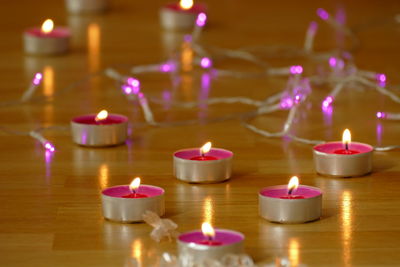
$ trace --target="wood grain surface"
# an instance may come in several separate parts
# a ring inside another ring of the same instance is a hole
[[[100,190],[109,186],[129,183],[134,176],[141,176],[144,183],[163,187],[166,191],[166,217],[176,222],[181,232],[200,228],[202,221],[210,221],[215,227],[233,229],[246,234],[245,250],[258,263],[274,262],[278,258],[288,258],[293,266],[304,264],[311,266],[398,266],[400,261],[400,150],[374,153],[373,174],[364,177],[347,179],[321,177],[315,173],[312,158],[312,146],[294,142],[288,138],[267,139],[244,128],[238,118],[207,124],[205,118],[214,118],[253,110],[250,106],[225,104],[189,109],[151,103],[157,122],[173,122],[190,119],[199,120],[193,125],[154,127],[145,124],[139,105],[128,101],[112,80],[102,75],[87,76],[114,65],[121,73],[128,73],[130,66],[160,62],[167,59],[172,49],[164,41],[170,37],[159,25],[158,10],[166,1],[112,1],[112,9],[103,15],[72,16],[67,14],[62,1],[41,0],[37,1],[20,0],[1,2],[0,83],[1,101],[0,112],[1,142],[0,165],[0,266],[157,266],[161,252],[176,252],[175,242],[157,243],[150,238],[151,227],[145,224],[121,224],[105,221],[101,213]],[[316,41],[316,51],[332,50],[343,42],[350,47],[349,40],[342,41],[332,29],[318,19],[314,12],[322,6],[333,14],[342,14],[359,38],[361,44],[352,51],[358,68],[386,73],[389,85],[400,83],[399,62],[400,25],[393,18],[400,10],[399,0],[377,1],[260,1],[221,0],[208,2],[210,22],[201,39],[203,44],[233,49],[246,46],[271,45],[301,47],[309,21],[316,20],[320,25]],[[307,104],[302,107],[292,131],[302,137],[338,141],[344,128],[351,128],[353,140],[376,145],[400,144],[400,127],[398,122],[375,120],[377,110],[400,112],[400,106],[371,88],[346,87],[335,101],[333,114],[327,117],[321,110],[321,102],[331,89],[326,86],[315,86]],[[270,223],[259,217],[257,194],[262,187],[287,183],[291,175],[298,175],[302,184],[317,186],[323,190],[323,217],[318,221],[306,224],[288,225]],[[193,185],[178,181],[172,175],[172,153],[179,149],[199,146],[209,140],[217,147],[234,151],[234,175],[228,182],[208,185]],[[104,109],[130,117],[132,132],[126,146],[92,149],[73,145],[68,128],[70,119],[77,115],[96,112]],[[72,50],[68,55],[53,57],[37,57],[24,55],[22,51],[22,34],[25,28],[41,24],[49,16],[58,25],[68,25],[73,32]],[[160,99],[167,94],[175,101],[197,101],[201,96],[200,86],[204,71],[197,68],[181,74],[181,86],[172,92],[169,76],[162,74],[138,74],[144,92],[154,99]],[[287,79],[278,77],[242,79],[218,76],[212,82],[209,97],[244,96],[260,100],[284,88]],[[287,110],[255,118],[252,122],[260,128],[276,131],[281,128],[287,115]],[[36,71],[44,71],[44,82],[28,104],[11,104],[22,95]],[[38,142],[23,133],[46,126],[58,126],[43,133],[58,149],[54,154],[48,156]],[[273,58],[266,59],[271,66],[303,65],[307,74],[315,71],[315,64],[303,58],[282,59],[278,54]],[[220,68],[258,71],[258,67],[238,60],[216,62]],[[390,89],[400,95],[399,86]]]

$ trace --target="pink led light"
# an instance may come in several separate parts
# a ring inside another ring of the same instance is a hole
[[[33,84],[37,86],[38,85],[39,85],[43,77],[44,76],[40,73],[36,73],[32,82]]]
[[[165,63],[160,66],[160,71],[165,73],[170,72],[171,72],[175,71],[176,67],[174,62],[170,61]]]
[[[132,88],[128,85],[125,84],[121,86],[122,89],[124,93],[128,95],[132,93]]]
[[[289,97],[284,97],[286,98],[282,98],[280,103],[280,107],[283,109],[290,109],[293,105],[294,104],[292,99]]]
[[[302,66],[298,65],[293,65],[295,66],[291,66],[290,69],[290,73],[293,74],[300,74],[304,71],[303,70]]]
[[[380,83],[385,83],[387,78],[386,79],[386,75],[384,74],[378,74],[377,73],[376,78]]]
[[[145,100],[145,97],[143,93],[141,92],[139,92],[138,95],[139,98],[143,100]]]
[[[329,14],[326,10],[322,8],[318,8],[317,10],[317,14],[321,19],[326,20],[329,18]]]
[[[55,151],[55,147],[49,142],[48,141],[43,144],[44,148],[48,151],[53,152]]]
[[[327,96],[329,97],[326,97],[322,103],[322,107],[323,109],[329,107],[333,102],[333,97],[331,96]]]
[[[386,113],[382,112],[377,112],[376,115],[376,117],[380,119],[381,118],[386,118]]]
[[[198,27],[204,27],[206,23],[207,17],[208,16],[204,13],[200,13],[197,17],[196,24]]]
[[[334,57],[330,57],[329,60],[329,64],[333,69],[337,64],[337,59]]]
[[[206,57],[202,58],[200,63],[201,67],[206,69],[211,67],[212,66],[212,62],[210,58]]]
[[[137,79],[131,77],[127,79],[127,83],[132,86],[135,87],[139,87],[140,85],[140,81]]]
[[[300,103],[303,97],[301,94],[296,94],[298,95],[295,95],[294,99],[296,104]]]

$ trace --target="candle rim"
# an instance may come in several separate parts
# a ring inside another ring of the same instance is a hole
[[[52,39],[57,38],[69,37],[71,36],[71,32],[69,28],[68,27],[60,26],[56,26],[58,27],[54,27],[52,31],[49,33],[47,34],[43,33],[42,34],[41,27],[32,27],[28,28],[25,30],[25,34],[30,35],[36,37],[44,38],[48,38]],[[57,33],[62,34],[65,36],[55,36]]]
[[[107,197],[119,199],[125,199],[129,201],[136,200],[141,200],[145,199],[154,198],[161,196],[165,194],[165,190],[161,187],[155,186],[153,185],[141,184],[139,188],[139,191],[141,187],[145,187],[159,190],[160,192],[159,194],[148,196],[145,198],[123,198],[123,195],[119,196],[114,196],[109,194],[111,193],[107,191],[112,191],[113,189],[120,188],[127,188],[130,193],[129,185],[117,185],[105,188],[101,192],[102,195]],[[137,192],[140,193],[142,192]]]
[[[199,164],[206,164],[212,162],[216,162],[228,159],[233,157],[234,153],[232,151],[225,149],[212,147],[210,151],[205,155],[207,156],[211,156],[215,157],[217,156],[212,154],[213,152],[217,152],[226,153],[227,155],[223,157],[217,157],[218,158],[214,160],[202,161],[197,161],[189,159],[192,157],[199,156],[200,156],[199,148],[191,148],[183,149],[176,151],[175,151],[173,155],[176,159],[185,161],[189,160],[192,161],[199,162]],[[197,153],[196,155],[192,155],[185,157],[184,158],[182,154],[186,152],[186,153],[193,152]]]
[[[305,185],[300,184],[297,189],[298,190],[301,188],[311,189],[319,193],[314,196],[308,197],[310,196],[305,196],[304,198],[300,199],[281,199],[280,197],[276,197],[270,196],[265,194],[266,191],[274,190],[278,190],[278,189],[287,191],[287,185],[280,185],[270,186],[262,188],[259,192],[259,196],[261,197],[274,199],[286,201],[304,201],[308,199],[312,199],[317,198],[323,195],[323,193],[321,189],[317,187]],[[293,194],[296,195],[296,192]]]
[[[113,113],[109,113],[107,118],[113,117],[117,117],[122,120],[119,122],[114,122],[106,124],[96,123],[92,124],[86,123],[84,123],[81,121],[80,120],[92,118],[93,116],[93,121],[97,114],[92,113],[94,114],[88,114],[75,117],[70,121],[77,124],[78,124],[97,127],[95,126],[100,126],[105,127],[103,126],[108,126],[116,124],[120,124],[125,123],[129,121],[128,117],[124,115]]]
[[[364,151],[360,151],[359,153],[353,154],[335,154],[332,150],[332,152],[321,151],[320,148],[327,145],[340,145],[340,148],[338,146],[337,150],[338,149],[343,148],[343,144],[342,141],[333,141],[331,142],[327,142],[320,144],[314,146],[313,149],[315,153],[319,153],[325,155],[329,155],[337,157],[356,157],[357,155],[370,153],[374,151],[374,147],[370,145],[365,143],[357,142],[352,142],[349,144],[349,148],[351,151],[352,146],[356,145],[357,146],[363,146],[364,148],[368,148],[368,150]]]
[[[237,236],[237,241],[231,242],[224,244],[223,241],[218,240],[214,240],[223,244],[216,246],[212,246],[214,247],[218,247],[234,245],[238,243],[243,242],[245,239],[245,235],[242,233],[238,231],[228,229],[218,228],[214,228],[216,236],[217,236],[218,232],[219,234],[224,233],[229,234],[233,234]],[[185,244],[195,244],[196,246],[209,247],[210,247],[210,245],[204,244],[199,244],[195,242],[197,241],[193,241],[187,242],[189,241],[182,240],[182,238],[187,236],[188,235],[195,235],[199,234],[204,237],[204,235],[201,230],[202,229],[196,229],[198,230],[193,230],[185,232],[179,235],[177,238],[178,241]]]

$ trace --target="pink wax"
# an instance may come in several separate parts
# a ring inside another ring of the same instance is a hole
[[[216,157],[208,156],[197,156],[190,159],[193,160],[204,161],[211,160],[217,160],[217,158]]]
[[[202,13],[202,12],[205,13],[207,9],[205,5],[200,3],[194,3],[192,7],[191,8],[186,10],[181,8],[178,1],[178,3],[170,3],[164,6],[166,8],[172,10],[176,12],[191,13],[195,14]]]
[[[287,194],[286,196],[282,196],[279,198],[284,199],[304,199],[304,196],[296,195],[289,195]]]
[[[322,194],[322,192],[317,188],[308,186],[300,185],[299,186],[293,193],[293,194],[292,198],[288,197],[288,192],[287,185],[281,185],[277,186],[274,186],[263,188],[260,192],[261,195],[267,197],[292,200],[298,199],[302,199],[313,198],[318,196]]]
[[[315,146],[314,149],[315,150],[319,152],[327,154],[346,155],[352,155],[356,154],[367,153],[373,151],[373,147],[367,144],[355,142],[351,142],[348,146],[348,150],[346,151],[342,142],[328,142],[330,143],[326,143]]]
[[[75,117],[72,121],[76,123],[94,125],[108,125],[124,123],[128,121],[127,117],[121,115],[113,114],[108,114],[108,117],[105,119],[100,121],[96,121],[95,119],[97,115],[95,114],[91,114],[89,115],[85,115],[77,117]]]
[[[214,246],[218,246],[222,245],[222,242],[220,242],[212,240],[202,240],[204,241],[196,242],[196,243],[201,245]]]
[[[68,28],[60,27],[55,27],[51,32],[47,33],[43,33],[40,28],[31,28],[27,30],[26,29],[26,34],[36,37],[41,38],[65,38],[70,36],[70,32]]]
[[[221,229],[215,229],[215,236],[211,242],[205,237],[203,233],[199,230],[188,232],[181,234],[178,238],[181,242],[190,243],[194,243],[206,246],[221,246],[233,244],[240,242],[244,240],[244,235],[238,232],[229,230]]]
[[[335,149],[334,154],[342,154],[346,155],[357,154],[361,152],[353,150],[347,149],[349,150],[343,149],[338,149],[340,150],[336,150]]]
[[[148,196],[144,194],[135,193],[131,193],[122,197],[125,198],[147,198]]]
[[[107,188],[102,191],[102,194],[106,195],[106,196],[118,198],[131,198],[126,196],[128,196],[132,194],[132,192],[129,187],[129,185],[118,185],[120,186],[115,186]],[[164,194],[164,190],[162,188],[154,186],[148,185],[140,185],[136,192],[144,196],[149,198],[157,196]]]
[[[232,152],[227,150],[216,148],[212,148],[206,155],[207,159],[202,159],[204,162],[204,160],[208,161],[213,160],[219,160],[229,158],[233,156]],[[174,156],[182,159],[189,160],[200,160],[201,155],[200,150],[199,148],[194,148],[190,149],[180,150],[174,153]]]

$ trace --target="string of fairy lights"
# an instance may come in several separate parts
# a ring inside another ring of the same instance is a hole
[[[172,102],[173,107],[193,108],[203,105],[230,104],[244,104],[254,107],[253,111],[226,115],[218,118],[209,119],[205,122],[212,122],[230,119],[239,119],[244,127],[267,138],[287,136],[298,142],[309,144],[317,144],[325,142],[324,140],[311,140],[294,135],[290,131],[300,105],[304,103],[312,92],[313,85],[328,84],[332,89],[320,105],[323,111],[330,110],[337,97],[349,84],[362,86],[374,89],[379,93],[386,96],[396,103],[400,103],[400,97],[385,87],[387,78],[385,74],[359,69],[355,64],[350,53],[346,51],[340,51],[317,52],[313,50],[315,37],[318,31],[318,23],[314,21],[310,23],[305,36],[303,48],[265,46],[246,48],[234,50],[208,46],[200,43],[199,40],[208,17],[202,12],[197,19],[192,33],[184,37],[184,42],[194,50],[195,56],[193,63],[217,77],[247,78],[258,77],[287,77],[287,84],[283,90],[262,100],[257,100],[245,97],[225,97],[211,98],[195,102]],[[158,99],[148,98],[140,85],[140,81],[133,77],[145,73],[165,73],[177,78],[183,70],[178,55],[158,64],[152,64],[132,66],[128,75],[121,74],[114,68],[110,67],[99,73],[89,75],[104,75],[116,81],[118,86],[129,100],[137,100],[143,112],[145,122],[156,127],[175,126],[198,123],[197,119],[174,122],[157,122],[149,103],[159,105],[164,103]],[[304,76],[302,65],[296,65],[276,68],[271,67],[256,54],[277,55],[283,58],[301,56],[311,59],[321,64],[328,64],[329,72],[321,75],[319,74]],[[251,120],[259,116],[281,110],[288,110],[288,115],[280,132],[271,132],[251,124]],[[317,12],[318,17],[334,29],[350,38],[354,48],[360,43],[357,36],[347,27],[333,18],[326,10],[319,8]],[[214,61],[227,59],[232,58],[248,61],[260,67],[260,71],[254,72],[246,72],[219,68],[215,66]],[[25,103],[31,101],[36,90],[41,84],[43,77],[42,73],[36,73],[30,85],[18,101],[0,103],[0,106],[6,106]],[[41,134],[48,128],[42,128],[26,132],[12,131],[2,126],[0,129],[8,133],[22,135],[28,135],[39,141],[47,151],[55,151],[54,145]],[[378,111],[376,115],[378,119],[400,120],[400,114]],[[385,151],[399,148],[400,144],[382,147],[374,147],[378,151]],[[80,84],[76,82],[68,87],[70,89]],[[58,127],[60,129],[65,130],[69,127]],[[172,86],[178,86],[177,82]]]

